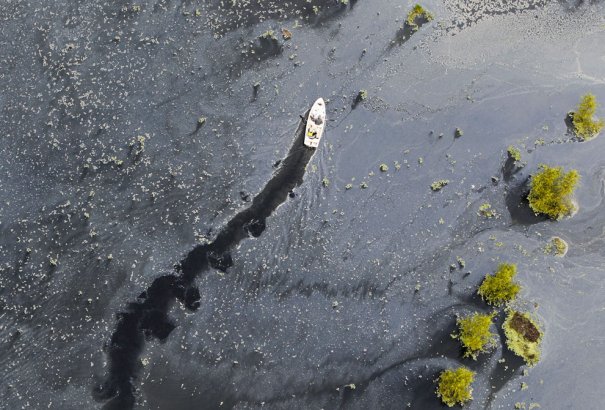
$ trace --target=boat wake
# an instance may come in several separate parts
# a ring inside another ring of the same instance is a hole
[[[129,303],[124,310],[116,315],[117,323],[106,350],[108,356],[109,366],[105,381],[94,389],[95,399],[106,401],[103,409],[125,409],[134,407],[136,396],[135,382],[140,364],[140,356],[143,350],[146,338],[166,339],[175,327],[167,313],[174,302],[178,301],[191,311],[195,311],[200,305],[200,291],[195,285],[195,279],[210,267],[225,272],[234,264],[229,251],[245,238],[260,236],[265,228],[267,219],[292,193],[294,188],[302,183],[306,167],[315,150],[303,146],[305,131],[305,120],[301,119],[292,146],[277,172],[254,199],[249,207],[235,215],[221,230],[213,242],[197,246],[187,254],[172,273],[156,278],[148,288],[134,301]]]

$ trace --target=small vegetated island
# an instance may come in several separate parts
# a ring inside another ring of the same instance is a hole
[[[533,366],[540,360],[540,345],[542,338],[542,332],[537,324],[528,313],[519,312],[514,310],[510,310],[504,323],[503,328],[506,338],[506,342],[509,349],[519,356],[522,357],[529,366]]]
[[[595,118],[596,110],[599,104],[597,103],[596,98],[593,94],[589,93],[582,97],[576,111],[571,112],[568,114],[572,122],[575,134],[582,141],[595,138],[600,132],[605,124],[603,119]]]

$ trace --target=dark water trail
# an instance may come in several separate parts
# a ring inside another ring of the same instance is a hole
[[[135,406],[135,380],[141,366],[139,358],[143,350],[146,338],[154,337],[164,341],[175,327],[168,316],[168,312],[172,304],[177,300],[184,304],[188,310],[195,310],[200,306],[200,291],[194,284],[195,278],[210,267],[225,271],[234,264],[229,251],[244,238],[260,236],[265,228],[267,219],[279,205],[285,201],[295,188],[302,183],[306,167],[314,152],[303,145],[305,125],[305,121],[301,120],[295,135],[295,139],[289,152],[276,173],[252,202],[251,206],[235,215],[219,233],[212,243],[197,246],[187,254],[177,267],[176,272],[156,278],[148,288],[134,301],[129,303],[124,311],[116,315],[116,327],[106,350],[108,355],[109,369],[104,383],[95,389],[95,397],[99,400],[110,400],[104,405],[104,409],[127,409]]]

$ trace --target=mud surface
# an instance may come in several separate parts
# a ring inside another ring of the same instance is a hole
[[[530,342],[537,342],[540,337],[540,332],[532,322],[517,312],[515,312],[510,322],[510,327],[515,330],[524,338]]]
[[[601,409],[604,359],[605,254],[605,159],[605,137],[582,143],[571,136],[564,119],[589,90],[605,102],[605,6],[603,2],[489,1],[428,1],[422,4],[436,16],[413,33],[402,24],[413,3],[354,1],[143,1],[139,2],[10,0],[0,3],[0,290],[0,401],[5,408],[208,409],[364,409],[440,409],[433,382],[443,368],[464,364],[477,372],[470,409],[512,408],[516,402],[539,403],[542,408]],[[529,370],[505,346],[501,330],[499,347],[475,360],[462,359],[459,343],[451,338],[457,315],[490,310],[475,293],[477,287],[502,261],[518,264],[522,308],[534,312],[544,333],[541,362]],[[575,196],[580,209],[574,217],[554,223],[535,216],[527,206],[528,179],[541,163],[579,169],[582,179]],[[317,152],[302,147],[302,118],[317,97],[328,100],[328,126]],[[569,243],[569,252],[561,259],[544,250],[553,235]],[[506,153],[511,144],[522,151],[517,164]],[[436,193],[429,186],[438,179],[450,182]],[[283,38],[282,27],[292,32],[291,40]],[[367,90],[367,99],[358,100],[359,90]],[[574,389],[560,389],[572,379]]]

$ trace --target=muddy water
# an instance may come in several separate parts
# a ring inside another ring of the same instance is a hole
[[[602,322],[605,163],[601,157],[603,139],[581,144],[569,138],[564,119],[583,93],[591,91],[605,102],[603,3],[516,2],[510,7],[451,1],[425,3],[437,18],[403,42],[398,36],[408,4],[353,2],[347,6],[296,2],[224,8],[217,2],[140,2],[141,9],[101,2],[52,4],[15,1],[0,6],[2,53],[0,104],[4,145],[0,153],[1,272],[0,363],[7,381],[0,389],[6,408],[403,408],[439,408],[433,381],[442,368],[463,364],[477,371],[471,408],[510,408],[517,402],[538,403],[544,408],[600,408],[603,360]],[[518,263],[523,305],[536,313],[545,330],[542,362],[529,371],[501,345],[475,362],[461,358],[459,347],[451,337],[457,312],[490,311],[474,294],[477,284],[502,261]],[[581,209],[573,219],[552,223],[532,216],[523,200],[527,179],[541,162],[577,168],[583,177],[576,196]],[[300,116],[319,95],[328,99],[328,129],[317,153],[300,149]],[[562,236],[571,247],[564,259],[543,254],[544,245],[552,235]],[[507,165],[506,148],[512,143],[521,149],[523,168]],[[476,212],[487,201],[499,216],[487,219]],[[440,178],[451,181],[441,192],[431,192],[429,185]],[[259,41],[257,36],[273,28],[277,40]],[[368,100],[353,104],[360,89],[368,90]],[[450,268],[458,256],[466,261],[465,268]],[[292,31],[292,40],[282,40],[281,26]],[[459,139],[453,136],[457,126],[465,132]]]

